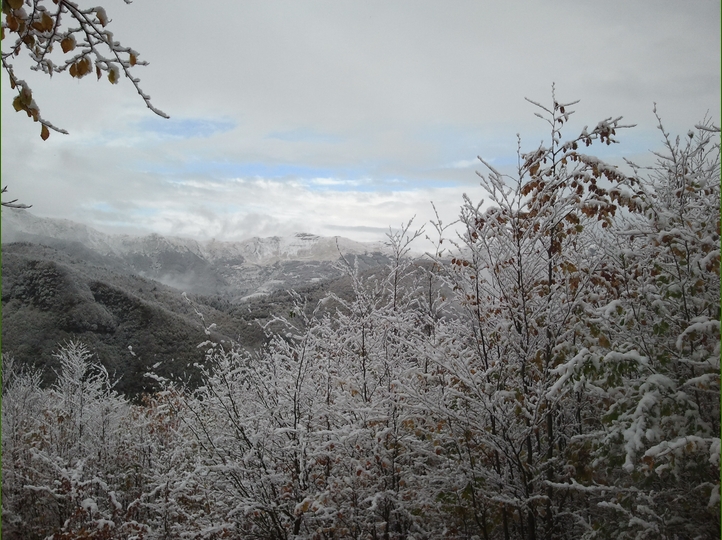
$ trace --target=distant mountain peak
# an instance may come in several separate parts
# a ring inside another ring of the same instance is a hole
[[[191,253],[211,263],[222,260],[244,261],[248,264],[264,265],[273,264],[279,261],[335,261],[342,255],[360,255],[388,251],[382,243],[364,243],[337,236],[325,237],[306,232],[299,232],[287,237],[277,236],[262,238],[256,237],[241,241],[220,241],[215,239],[204,241],[162,235],[154,232],[143,236],[115,235],[103,233],[87,225],[65,219],[43,218],[34,215],[26,210],[4,209],[2,213],[2,242],[10,242],[22,240],[40,243],[42,238],[65,241],[78,242],[88,248],[103,254],[126,258],[140,254],[151,257],[154,252],[176,252]]]

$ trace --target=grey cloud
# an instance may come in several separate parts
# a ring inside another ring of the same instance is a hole
[[[156,105],[173,116],[169,123],[151,116],[127,80],[117,85],[58,76],[50,82],[30,73],[28,79],[45,116],[72,133],[42,142],[36,125],[12,111],[8,93],[2,93],[2,175],[14,196],[33,204],[37,214],[120,224],[125,214],[136,226],[197,236],[263,234],[312,227],[316,233],[348,229],[348,234],[368,234],[427,211],[429,197],[440,197],[451,216],[462,191],[477,193],[476,165],[455,169],[453,163],[472,163],[479,154],[509,168],[515,164],[516,133],[521,133],[524,151],[535,147],[548,131],[524,96],[548,104],[553,80],[560,100],[582,99],[568,128],[570,134],[605,117],[621,115],[640,126],[622,136],[623,144],[613,152],[638,154],[657,142],[651,104],[656,100],[668,131],[684,132],[707,112],[719,119],[720,69],[720,13],[715,2],[580,2],[569,0],[525,4],[484,1],[434,2],[216,2],[200,8],[189,0],[160,0],[108,7],[116,38],[138,50],[151,65],[135,70]],[[282,165],[299,171],[328,170],[346,183],[325,183],[323,193],[313,192],[313,178],[288,176],[281,182],[254,183],[252,178],[195,166],[210,163]],[[363,179],[365,192],[353,192],[353,181]]]

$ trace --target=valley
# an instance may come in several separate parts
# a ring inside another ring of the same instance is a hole
[[[243,243],[203,242],[157,235],[134,237],[106,235],[87,226],[68,221],[38,218],[26,210],[4,209],[2,213],[2,334],[3,352],[12,355],[19,363],[39,369],[45,384],[54,382],[57,365],[54,355],[60,345],[71,340],[83,341],[117,381],[116,389],[130,397],[155,389],[155,381],[145,375],[152,370],[162,377],[183,379],[193,388],[198,382],[197,363],[203,360],[203,351],[196,346],[208,338],[203,327],[215,324],[210,338],[220,343],[235,343],[248,350],[256,350],[266,342],[275,315],[286,316],[295,303],[288,291],[293,290],[314,305],[329,292],[348,298],[352,291],[341,258],[367,272],[385,265],[389,260],[383,245],[365,245],[342,238],[323,238],[301,233],[291,238],[255,238]]]

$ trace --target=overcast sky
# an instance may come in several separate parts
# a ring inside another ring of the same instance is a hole
[[[37,215],[73,219],[108,232],[149,233],[230,240],[305,232],[374,241],[415,215],[419,226],[432,217],[432,200],[446,222],[454,220],[465,192],[475,201],[484,197],[474,171],[483,171],[477,154],[502,168],[516,163],[517,133],[521,134],[523,151],[535,148],[547,131],[524,96],[549,105],[554,81],[558,102],[580,100],[566,136],[613,115],[638,126],[619,135],[623,144],[604,149],[603,157],[618,162],[622,155],[640,159],[659,145],[653,102],[670,132],[684,133],[707,114],[720,125],[720,0],[625,1],[339,1],[135,0],[130,6],[119,0],[104,0],[116,40],[137,50],[150,66],[134,68],[144,90],[171,119],[166,121],[149,111],[126,79],[115,86],[91,76],[78,81],[63,73],[51,79],[23,70],[20,74],[31,86],[44,118],[71,132],[41,141],[39,125],[12,109],[12,93],[2,73],[2,183]]]

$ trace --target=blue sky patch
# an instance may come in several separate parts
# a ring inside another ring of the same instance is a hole
[[[244,163],[222,162],[201,162],[189,165],[184,169],[199,173],[212,171],[212,175],[230,178],[259,178],[270,179],[293,178],[325,177],[333,174],[333,170],[326,168],[318,168],[304,165],[286,164],[279,163],[271,164],[258,162]]]
[[[235,128],[236,123],[228,119],[192,118],[176,118],[164,119],[157,117],[151,117],[142,120],[138,126],[141,131],[152,132],[162,136],[182,139],[203,138],[207,138],[216,134],[228,132]]]
[[[146,162],[138,164],[137,168],[146,172],[164,175],[170,175],[182,177],[205,177],[210,179],[253,178],[276,179],[290,178],[299,179],[328,178],[352,178],[366,175],[365,171],[355,170],[351,168],[333,168],[281,163],[271,164],[259,162],[249,162],[245,163],[221,161],[192,160],[176,165]]]
[[[138,164],[136,168],[146,173],[160,175],[172,184],[182,184],[191,179],[198,182],[213,181],[264,179],[279,181],[290,180],[298,182],[310,191],[321,192],[402,192],[420,189],[446,188],[459,186],[457,181],[422,174],[418,177],[404,176],[369,170],[364,167],[317,167],[302,164],[250,162],[208,161],[197,159],[179,163],[163,163],[143,162]]]

